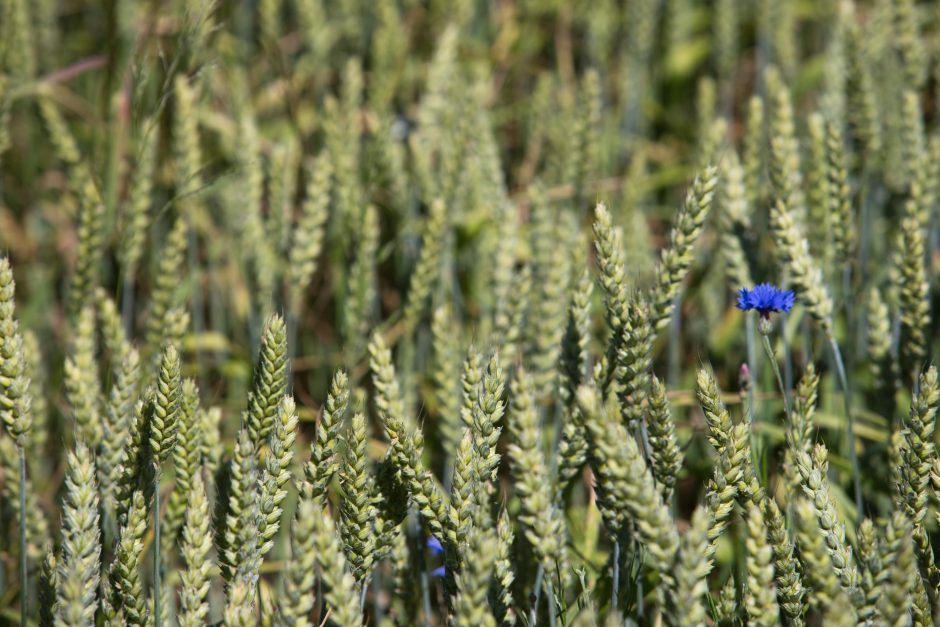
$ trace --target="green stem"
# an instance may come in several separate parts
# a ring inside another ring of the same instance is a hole
[[[25,447],[21,445],[18,447],[19,457],[19,504],[20,508],[19,533],[21,591],[21,625],[27,625],[28,607],[28,567],[26,509],[26,462]]]
[[[547,601],[548,605],[549,627],[556,627],[556,620],[553,588],[550,579],[546,579],[545,584]]]
[[[756,416],[755,384],[760,380],[759,376],[756,351],[754,346],[753,337],[755,330],[752,316],[746,316],[746,349],[747,361],[750,377],[750,383],[748,387],[748,399],[750,408],[749,425],[753,429]]]
[[[784,410],[787,420],[790,420],[790,410],[787,389],[785,385],[768,335],[761,333],[763,347],[771,364],[774,373],[779,387],[781,391],[783,400]]]
[[[843,393],[844,409],[847,419],[847,435],[849,450],[849,455],[852,471],[855,502],[858,516],[862,516],[862,497],[860,481],[860,471],[856,448],[856,442],[854,432],[854,417],[851,410],[850,392],[845,368],[840,349],[834,337],[830,333],[828,337],[840,384]]]
[[[621,548],[619,539],[615,541],[613,551],[612,578],[611,603],[611,609],[616,610],[618,606],[620,570],[620,552]]]
[[[538,608],[544,572],[544,564],[540,561],[537,570],[533,592],[532,604],[530,610],[528,624],[534,626],[537,624]]]
[[[160,548],[160,466],[156,465],[154,473],[154,482],[153,486],[154,494],[154,534],[153,553],[154,623],[155,627],[162,627],[161,614]]]

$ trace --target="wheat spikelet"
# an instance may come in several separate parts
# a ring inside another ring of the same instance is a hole
[[[776,625],[779,621],[779,612],[774,585],[774,571],[772,557],[772,547],[768,544],[767,531],[761,511],[758,507],[751,507],[747,515],[747,536],[745,542],[747,550],[747,582],[745,590],[745,606],[750,622],[756,625]]]
[[[495,530],[472,526],[468,536],[468,546],[467,553],[477,557],[467,562],[467,568],[457,576],[457,596],[455,602],[455,611],[454,624],[467,627],[474,626],[493,627],[496,623],[487,601],[487,597],[495,564],[497,540]]]
[[[139,392],[140,373],[139,354],[133,347],[124,355],[114,379],[105,409],[105,426],[101,449],[98,458],[98,469],[102,500],[106,508],[113,511],[116,505],[115,495],[123,464],[127,458],[127,444],[134,420],[134,408]]]
[[[600,404],[596,390],[583,386],[578,391],[579,402],[586,415],[591,417],[586,420],[594,445],[603,451],[603,460],[597,470],[599,483],[607,483],[607,488],[617,506],[627,510],[636,527],[637,534],[649,551],[650,561],[665,581],[672,581],[671,569],[679,544],[678,534],[668,509],[663,502],[650,471],[642,457],[634,439],[626,433],[622,426],[610,419]]]
[[[679,446],[674,422],[670,410],[664,385],[656,377],[652,375],[650,388],[648,425],[650,452],[653,473],[665,503],[670,502],[682,463],[683,455]]]
[[[157,356],[164,341],[165,323],[167,313],[173,305],[183,264],[183,258],[188,239],[188,223],[183,217],[176,217],[160,249],[161,253],[153,278],[154,283],[150,295],[150,306],[148,311],[145,332],[145,355]]]
[[[208,617],[209,607],[208,598],[212,561],[210,554],[212,546],[212,536],[210,528],[211,518],[209,514],[209,505],[201,471],[198,467],[192,476],[190,498],[186,510],[182,533],[181,553],[186,566],[180,575],[181,581],[179,619],[180,627],[195,627],[204,623]]]
[[[142,626],[148,624],[149,610],[143,590],[140,574],[140,569],[144,551],[144,537],[147,531],[149,513],[144,495],[140,490],[133,493],[121,532],[114,560],[111,565],[110,576],[113,598],[112,605],[114,609],[119,610],[126,624]]]
[[[276,623],[285,627],[296,625],[301,626],[310,626],[309,615],[313,607],[314,598],[310,593],[314,589],[316,576],[316,554],[315,517],[320,514],[316,502],[310,498],[304,498],[298,505],[292,527],[291,540],[291,559],[284,574],[285,590],[278,607]]]
[[[254,447],[260,448],[264,440],[268,438],[274,427],[279,404],[286,391],[287,381],[287,350],[286,327],[282,318],[276,314],[269,318],[263,331],[259,355],[249,396],[247,425]]]
[[[730,286],[752,285],[751,273],[748,261],[738,231],[750,226],[750,207],[751,203],[745,178],[746,173],[741,164],[736,152],[732,151],[720,164],[721,179],[722,183],[720,198],[721,250],[726,266],[726,275]]]
[[[316,557],[324,583],[327,587],[326,599],[331,608],[336,622],[342,625],[360,625],[363,621],[355,586],[355,580],[349,571],[337,536],[332,518],[322,504],[317,504],[317,510],[309,516],[314,522],[313,529]]]
[[[410,279],[407,300],[404,307],[403,318],[406,328],[413,329],[424,312],[426,301],[432,293],[438,280],[441,266],[442,245],[448,225],[448,212],[443,200],[435,200],[431,205],[423,230],[421,251]]]
[[[365,210],[362,216],[361,225],[357,228],[358,238],[355,257],[348,273],[348,304],[345,311],[344,323],[345,337],[351,344],[353,354],[359,354],[361,341],[367,337],[375,311],[376,289],[376,255],[379,243],[379,232],[378,213],[375,207],[370,205]]]
[[[528,361],[535,386],[536,398],[544,398],[553,388],[560,348],[563,335],[567,293],[571,271],[566,255],[558,256],[556,251],[565,248],[567,233],[577,231],[577,227],[566,224],[564,218],[566,214],[559,214],[546,198],[533,203],[530,212],[530,238],[533,258],[532,277],[534,292],[527,327],[531,335]]]
[[[767,528],[767,535],[773,555],[773,566],[776,578],[777,602],[792,625],[803,625],[804,603],[805,591],[797,559],[794,555],[794,544],[788,533],[784,517],[775,501],[770,497],[763,501],[762,508],[763,518]]]
[[[635,433],[646,409],[646,403],[649,391],[652,343],[655,333],[647,304],[634,297],[628,304],[626,319],[620,331],[622,340],[614,356],[616,365],[614,373],[618,384],[618,394],[622,416],[630,432]]]
[[[797,226],[791,207],[780,197],[771,207],[770,220],[778,255],[782,265],[788,269],[794,286],[809,311],[826,334],[830,335],[832,331],[832,319],[833,303],[824,283],[822,273],[810,254],[807,241]]]
[[[185,513],[190,500],[191,485],[200,466],[200,452],[202,436],[199,418],[199,391],[194,381],[186,378],[182,384],[177,437],[177,441],[172,451],[174,475],[174,487],[166,507],[162,539],[164,543],[160,550],[165,554],[172,551],[184,522]]]
[[[835,255],[840,264],[851,264],[855,253],[857,234],[846,160],[846,151],[842,125],[832,120],[827,120],[825,127],[828,187],[828,203],[829,213],[832,217],[832,233]]]
[[[804,452],[796,453],[796,463],[802,482],[802,489],[809,501],[830,558],[832,570],[839,578],[843,586],[850,594],[854,594],[859,583],[857,570],[852,554],[852,550],[845,537],[845,528],[836,511],[825,476],[825,447],[821,444],[817,444],[812,457]]]
[[[460,334],[450,306],[439,306],[433,311],[431,324],[433,359],[434,397],[440,419],[439,426],[444,444],[445,450],[452,450],[459,441],[462,427],[460,415],[461,403],[461,389]]]
[[[0,421],[22,451],[27,445],[32,423],[30,384],[23,340],[14,317],[15,311],[14,293],[16,288],[8,258],[0,258]]]
[[[144,135],[140,139],[141,144],[131,186],[130,196],[124,207],[121,217],[121,240],[118,254],[122,270],[128,278],[128,285],[137,274],[137,268],[142,256],[146,238],[151,222],[151,198],[157,155],[158,134],[155,120],[149,119],[142,124]]]
[[[288,251],[287,278],[290,309],[296,316],[299,311],[308,287],[316,270],[323,245],[330,198],[332,174],[332,165],[325,155],[318,155],[307,167],[311,172],[306,189],[306,196],[301,206],[301,213],[293,232],[291,244]]]
[[[681,290],[681,285],[692,263],[694,245],[700,234],[711,207],[718,182],[718,172],[715,166],[709,165],[697,176],[689,190],[683,207],[680,211],[670,235],[669,245],[663,251],[656,282],[651,295],[650,319],[655,328],[660,330],[666,326],[674,308],[674,302]]]
[[[177,349],[172,345],[168,345],[163,351],[159,373],[149,411],[149,452],[155,465],[159,466],[169,458],[175,448],[180,425],[181,401],[182,397],[181,364]]]
[[[254,576],[254,572],[260,565],[260,531],[262,516],[258,502],[260,494],[258,463],[255,449],[247,432],[244,427],[239,433],[230,469],[231,475],[231,486],[219,546],[219,559],[223,578],[230,587],[230,593],[236,592],[231,588],[239,579],[247,580]],[[235,607],[254,604],[254,595],[244,596],[244,591],[238,591],[238,595],[229,599],[229,605]]]
[[[878,606],[880,617],[886,625],[906,625],[912,600],[911,595],[915,578],[921,579],[915,568],[914,549],[911,539],[911,523],[902,513],[896,512],[890,520],[885,533],[885,553],[891,558],[884,570],[879,575],[879,587],[881,591]]]
[[[66,393],[73,411],[77,436],[95,447],[103,436],[99,417],[100,386],[96,358],[95,325],[95,309],[90,305],[83,308],[78,318],[73,347],[72,356],[67,359],[65,365],[65,381]]]
[[[691,524],[681,542],[674,571],[676,583],[670,618],[672,624],[693,626],[705,624],[706,611],[703,599],[708,590],[707,577],[711,567],[711,560],[701,560],[701,556],[705,554],[708,541],[709,514],[706,508],[700,507],[692,515]]]
[[[93,625],[98,602],[96,595],[100,573],[100,543],[98,501],[94,466],[91,450],[80,441],[69,455],[69,468],[66,478],[66,493],[63,505],[62,543],[57,575],[57,602],[56,625]]]
[[[55,617],[57,613],[57,600],[56,596],[57,580],[57,560],[55,552],[50,548],[46,550],[41,566],[37,596],[39,608],[39,627],[53,627],[55,623]]]
[[[339,370],[333,376],[328,397],[320,417],[315,439],[311,444],[311,453],[310,460],[304,468],[307,483],[306,490],[318,498],[326,493],[327,487],[338,468],[336,453],[340,431],[348,404],[349,396],[348,379],[345,371]]]
[[[563,524],[559,513],[553,505],[551,484],[545,459],[541,447],[542,438],[538,422],[538,413],[534,403],[533,380],[524,369],[518,368],[516,372],[511,391],[512,403],[507,422],[514,441],[508,449],[513,462],[513,471],[517,478],[516,487],[522,502],[522,512],[519,518],[526,530],[526,537],[534,548],[539,559],[549,568],[548,559],[552,559],[563,562],[564,540]]]
[[[47,390],[47,375],[46,370],[43,366],[43,355],[37,334],[27,329],[23,334],[23,354],[25,361],[24,375],[30,382],[29,390]],[[50,415],[48,402],[45,394],[31,394],[31,410],[32,422],[29,434],[29,451],[41,456],[45,451],[49,436],[50,427],[49,423]]]
[[[339,470],[340,484],[343,496],[340,509],[339,531],[347,561],[357,582],[361,586],[370,573],[373,566],[375,547],[375,522],[377,511],[373,503],[373,490],[372,479],[368,471],[366,454],[367,434],[365,418],[362,413],[357,412],[352,417],[343,438],[345,452]]]

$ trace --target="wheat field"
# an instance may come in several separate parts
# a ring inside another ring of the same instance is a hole
[[[245,0],[0,0],[0,625],[81,626],[462,626],[940,625],[940,460],[937,437],[940,280],[940,3],[932,0]]]

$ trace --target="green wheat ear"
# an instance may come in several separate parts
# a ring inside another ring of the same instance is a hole
[[[163,351],[157,384],[150,408],[149,423],[149,450],[154,462],[158,466],[167,460],[176,446],[179,427],[182,393],[181,366],[179,354],[174,346],[170,345]]]
[[[100,387],[96,357],[95,324],[95,307],[88,305],[82,309],[78,317],[78,322],[73,343],[72,355],[65,360],[65,379],[66,395],[72,408],[76,427],[76,437],[85,441],[91,445],[97,446],[102,436],[101,423],[99,419]]]
[[[66,477],[66,491],[63,507],[63,522],[61,556],[57,574],[57,605],[56,624],[83,625],[93,624],[98,602],[96,592],[100,576],[100,541],[97,485],[95,467],[91,450],[80,441],[68,457],[68,471]]]
[[[180,530],[184,523],[185,512],[191,496],[191,485],[199,468],[202,438],[202,427],[199,414],[199,391],[194,381],[186,378],[182,384],[177,442],[172,452],[174,476],[174,488],[167,505],[164,523],[164,544],[161,550],[167,555],[175,545]]]
[[[332,179],[332,165],[325,154],[321,154],[309,163],[307,168],[310,172],[305,198],[301,206],[301,213],[294,230],[288,253],[288,263],[287,267],[290,310],[295,316],[299,314],[307,289],[316,270],[325,237],[325,225],[327,221]]]
[[[752,506],[747,515],[747,536],[745,542],[747,550],[747,581],[745,591],[745,608],[751,622],[756,625],[768,626],[779,624],[779,613],[774,586],[774,571],[772,559],[772,548],[768,543],[767,532],[760,509]]]
[[[663,251],[656,282],[651,295],[650,320],[657,329],[665,328],[673,311],[675,300],[681,290],[681,285],[692,263],[695,243],[701,232],[711,207],[718,184],[718,169],[711,164],[697,176],[687,194],[686,200],[675,222],[667,248]]]
[[[508,513],[503,509],[497,518],[496,529],[496,550],[497,554],[494,566],[493,578],[491,582],[490,602],[493,607],[494,617],[498,624],[513,627],[516,623],[517,615],[514,607],[513,586],[516,578],[514,564],[511,554],[514,538],[513,528]]]
[[[211,520],[206,490],[201,471],[198,467],[192,476],[190,497],[184,518],[181,552],[186,568],[181,574],[180,607],[178,619],[181,627],[195,627],[204,623],[208,617],[209,609],[208,596],[211,582],[212,564],[210,553],[212,546]]]
[[[692,514],[691,525],[681,543],[675,568],[676,587],[672,593],[674,597],[671,610],[673,625],[703,625],[706,616],[704,598],[708,590],[707,578],[712,566],[711,561],[700,558],[707,553],[709,518],[708,508],[700,507]]]
[[[282,317],[276,314],[269,318],[262,332],[261,344],[248,404],[248,430],[255,448],[259,448],[272,432],[277,415],[278,405],[286,392],[287,384],[287,347],[286,326]]]
[[[291,530],[291,557],[284,575],[284,594],[281,598],[278,609],[277,624],[283,627],[295,625],[310,626],[309,616],[314,604],[314,597],[311,593],[314,589],[317,573],[316,517],[320,514],[316,499],[303,497],[298,504]]]
[[[145,348],[143,354],[152,358],[156,362],[159,358],[160,350],[165,338],[165,323],[167,314],[174,304],[184,260],[184,255],[188,241],[189,228],[188,223],[184,216],[177,216],[173,222],[160,249],[159,259],[153,278],[153,285],[150,295],[150,305],[147,315],[145,330]]]
[[[337,623],[341,625],[360,625],[363,621],[354,577],[350,572],[331,516],[321,501],[314,505],[310,516],[314,522],[312,535],[315,543],[317,560],[322,578],[328,589],[326,600],[333,612]]]
[[[474,525],[469,532],[467,554],[476,557],[467,562],[466,568],[457,576],[457,597],[455,601],[455,624],[464,627],[478,626],[491,627],[496,624],[487,600],[495,559],[497,553],[495,531]]]
[[[345,452],[342,461],[339,474],[343,498],[340,507],[339,530],[347,560],[356,579],[360,586],[369,575],[373,566],[375,547],[375,524],[377,510],[373,502],[374,489],[372,477],[368,469],[366,453],[367,439],[366,421],[363,414],[357,412],[352,416],[343,439]]]
[[[310,460],[304,467],[306,481],[304,493],[319,498],[324,497],[328,486],[339,466],[336,456],[342,427],[349,400],[349,382],[345,372],[339,369],[333,377],[327,399],[320,416],[314,440],[311,444]]]
[[[298,420],[295,403],[292,397],[285,395],[279,404],[273,430],[268,439],[269,454],[265,460],[264,470],[261,480],[261,506],[262,522],[260,531],[262,543],[260,551],[263,555],[270,551],[274,544],[274,540],[280,527],[284,506],[293,478],[292,468]]]
[[[534,383],[530,375],[520,366],[516,372],[511,391],[512,402],[507,421],[509,430],[514,438],[509,450],[516,482],[515,487],[519,494],[522,505],[520,519],[526,531],[526,537],[535,550],[537,556],[549,569],[551,560],[563,564],[565,543],[564,527],[560,513],[554,506],[548,467],[541,447],[543,436],[539,427],[538,413],[534,400]]]
[[[673,493],[683,461],[683,456],[676,433],[676,427],[669,408],[665,387],[659,379],[653,376],[650,384],[648,427],[651,460],[653,473],[665,503],[671,502]]]
[[[673,577],[671,569],[678,549],[679,537],[669,509],[664,503],[649,469],[634,438],[627,433],[622,424],[612,418],[601,404],[596,390],[582,385],[578,392],[579,403],[585,415],[585,422],[591,435],[592,444],[598,449],[600,461],[596,470],[599,482],[610,495],[611,501],[620,509],[626,509],[636,528],[639,536],[649,552],[650,562],[664,580],[671,582]]]
[[[414,329],[424,312],[426,302],[433,291],[441,270],[441,257],[445,232],[448,225],[448,210],[443,200],[439,199],[431,203],[430,212],[426,220],[422,237],[422,248],[412,275],[403,314],[404,323],[407,329]]]
[[[15,284],[11,267],[8,259],[4,257],[0,259],[0,420],[20,448],[25,448],[32,425],[30,383],[23,339],[19,331],[15,316],[15,304],[14,300]]]
[[[890,558],[882,572],[878,573],[878,586],[881,592],[878,602],[878,612],[885,625],[897,625],[906,623],[911,606],[915,580],[922,579],[916,568],[914,545],[911,541],[912,526],[910,521],[902,512],[895,512],[885,530],[884,553]]]
[[[802,618],[805,610],[804,597],[806,593],[800,571],[800,566],[794,554],[794,544],[786,527],[786,521],[777,504],[771,497],[762,502],[762,515],[767,528],[767,534],[773,554],[773,566],[776,578],[777,601],[784,614],[795,624],[802,624]]]
[[[132,496],[130,505],[119,538],[114,561],[111,566],[110,577],[113,596],[112,608],[119,611],[128,625],[146,625],[149,618],[149,608],[143,589],[140,573],[140,568],[144,558],[144,540],[147,530],[149,513],[143,492],[137,490]]]

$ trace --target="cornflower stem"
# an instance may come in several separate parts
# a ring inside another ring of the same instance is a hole
[[[549,627],[556,627],[556,621],[553,588],[549,577],[545,582],[547,603],[548,607]]]
[[[287,372],[288,389],[293,389],[294,372],[293,361],[299,352],[297,345],[298,319],[297,313],[292,309],[288,309],[286,317],[286,334],[288,355]]]
[[[834,337],[830,333],[828,338],[840,385],[843,393],[844,409],[847,419],[847,435],[850,461],[852,470],[855,502],[858,515],[862,514],[862,497],[860,481],[860,469],[855,445],[854,424],[854,417],[851,411],[851,400],[846,371],[839,346]]]
[[[642,559],[638,552],[638,545],[634,536],[631,539],[632,556],[635,563],[639,562],[640,567],[637,572],[634,582],[636,593],[636,603],[637,617],[642,621],[645,615],[644,590],[644,586],[642,570]]]
[[[382,624],[383,620],[383,609],[380,601],[381,585],[381,572],[379,568],[376,568],[373,572],[372,577],[373,593],[372,597],[373,613],[375,617],[374,624]]]
[[[754,468],[759,468],[757,453],[760,440],[759,436],[756,434],[754,408],[754,383],[753,379],[748,386],[745,397],[743,398],[745,417],[749,426],[749,430],[751,441],[751,458]]]
[[[26,460],[25,447],[21,445],[18,447],[19,459],[19,504],[20,508],[19,533],[20,565],[21,595],[21,625],[27,625],[28,607],[28,580],[27,532],[26,517]]]
[[[155,627],[162,627],[161,608],[161,582],[160,545],[161,541],[160,532],[160,464],[155,464],[153,485],[154,497],[154,531],[153,554],[154,620]]]
[[[122,308],[122,320],[125,331],[129,336],[132,335],[134,314],[133,312],[134,304],[134,295],[133,291],[134,281],[134,277],[128,272],[124,272],[122,286],[120,290],[121,294]]]
[[[755,407],[755,383],[759,380],[757,358],[753,337],[755,332],[753,316],[746,316],[746,351],[748,368],[750,373],[751,383],[748,388],[748,397],[750,408],[749,424],[753,428],[756,414]]]
[[[430,601],[429,582],[424,557],[423,551],[417,551],[418,561],[421,599],[423,618],[422,624],[426,627],[430,627],[431,606]],[[414,538],[416,543],[420,546],[420,527],[417,518],[416,512],[412,509],[409,513],[408,518],[408,532]]]
[[[789,421],[790,417],[790,410],[787,389],[785,385],[777,362],[775,357],[773,348],[770,342],[769,335],[762,332],[761,335],[763,347],[770,363],[782,395],[785,415]]]
[[[619,573],[620,557],[620,543],[619,539],[615,541],[613,551],[612,580],[611,605],[612,610],[616,610],[618,606],[620,572]]]
[[[852,327],[852,320],[851,316],[852,310],[852,304],[850,300],[852,276],[852,269],[850,260],[846,260],[842,273],[842,296],[844,312],[843,312],[846,329],[845,337],[847,338],[848,346],[851,347],[851,340],[848,338],[853,338]],[[851,362],[852,350],[847,351]]]
[[[680,314],[681,304],[681,296],[677,296],[673,302],[673,313],[669,323],[669,339],[668,362],[667,380],[669,387],[677,387],[680,375],[681,329],[681,318]]]
[[[360,591],[360,611],[364,611],[366,601],[367,597],[368,585],[368,577],[362,582],[362,587]]]
[[[528,624],[533,627],[537,624],[538,608],[544,573],[544,565],[540,562],[537,569],[533,592],[533,600],[530,608]]]

